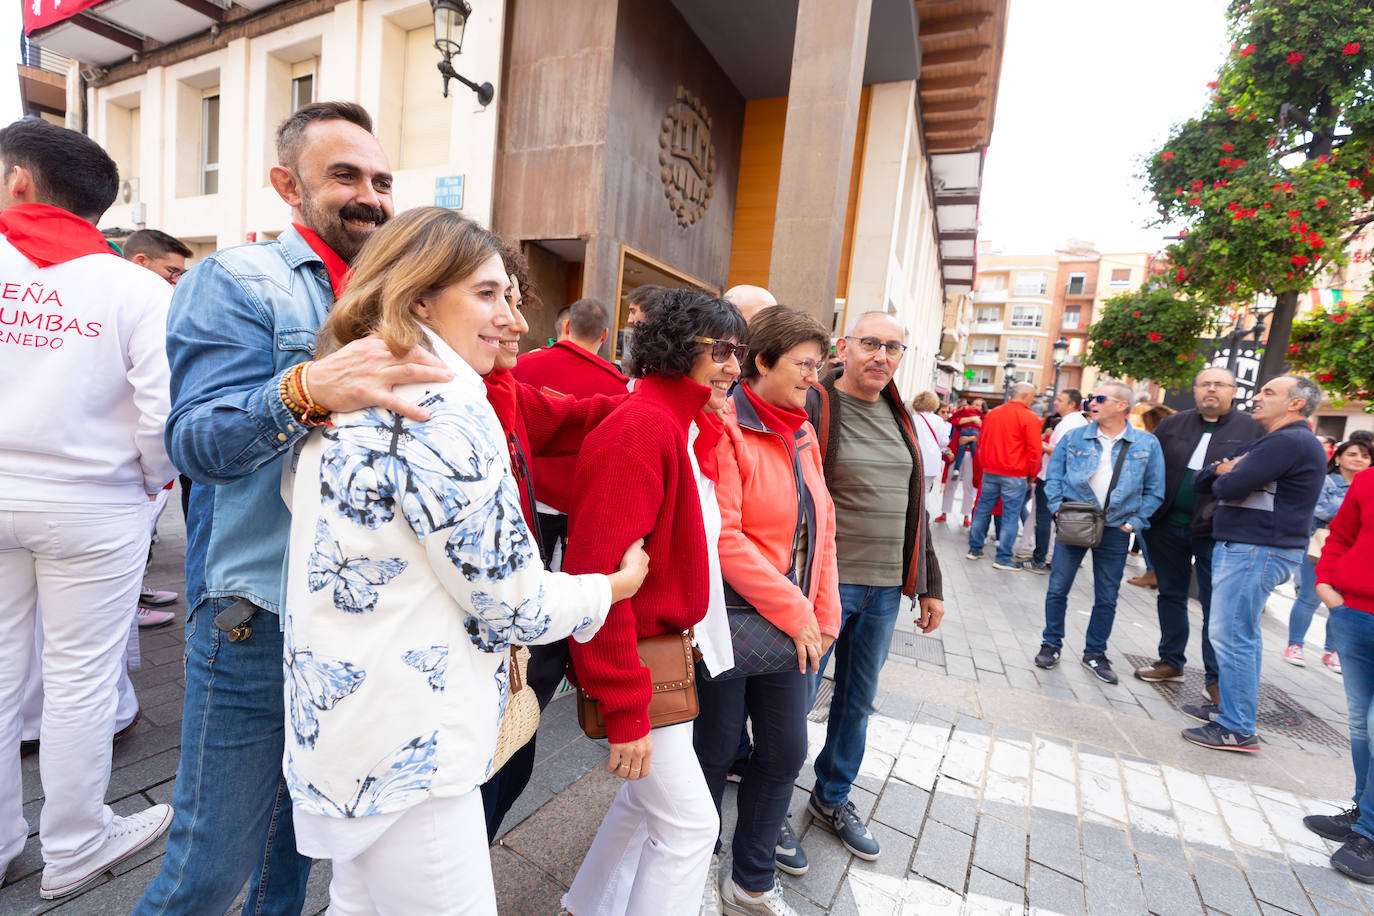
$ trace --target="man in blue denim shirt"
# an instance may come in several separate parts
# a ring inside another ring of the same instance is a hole
[[[1129,425],[1127,417],[1135,396],[1131,388],[1119,382],[1103,382],[1090,399],[1090,424],[1065,434],[1051,454],[1045,489],[1050,512],[1056,514],[1065,500],[1094,503],[1107,509],[1101,544],[1093,548],[1056,543],[1045,604],[1045,623],[1041,648],[1034,661],[1039,668],[1054,668],[1059,661],[1064,635],[1068,593],[1085,554],[1092,549],[1095,598],[1086,635],[1082,664],[1103,681],[1114,685],[1119,681],[1105,653],[1115,616],[1116,605],[1131,534],[1145,530],[1164,497],[1165,468],[1161,447],[1154,437]],[[1111,487],[1115,465],[1125,450],[1117,485]]]
[[[394,357],[378,339],[358,341],[317,362],[309,362],[318,328],[333,303],[350,263],[370,233],[392,215],[391,176],[367,112],[355,104],[330,102],[305,106],[282,123],[277,140],[279,164],[269,172],[274,189],[291,208],[293,225],[272,242],[223,250],[195,265],[176,287],[167,326],[173,409],[166,429],[167,452],[193,483],[188,521],[186,679],[180,760],[173,799],[177,813],[161,868],[134,911],[137,915],[224,913],[247,880],[250,884],[244,914],[300,914],[311,860],[296,853],[290,803],[282,778],[284,719],[283,641],[279,621],[290,514],[280,495],[284,458],[316,422],[287,404],[279,391],[284,376],[304,361],[310,399],[323,410],[348,411],[376,404],[419,420],[426,414],[392,395],[391,386],[408,381],[447,381],[453,375],[424,350]]]
[[[1321,391],[1312,380],[1295,376],[1281,376],[1267,382],[1253,398],[1252,414],[1268,433],[1240,446],[1231,456],[1200,470],[1193,481],[1196,492],[1219,500],[1213,519],[1213,594],[1209,632],[1219,671],[1220,705],[1183,705],[1183,711],[1208,723],[1204,726],[1182,730],[1185,740],[1217,750],[1252,752],[1259,750],[1256,723],[1262,654],[1260,619],[1270,591],[1293,574],[1306,552],[1313,512],[1325,478],[1326,454],[1306,421],[1320,405]]]

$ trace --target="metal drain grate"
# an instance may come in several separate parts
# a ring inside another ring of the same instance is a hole
[[[822,678],[819,683],[815,700],[812,708],[808,715],[809,721],[821,723],[827,721],[834,690],[833,680],[827,678]]]
[[[890,647],[890,652],[903,657],[932,663],[942,666],[946,664],[943,645],[940,639],[906,631],[894,631]]]
[[[1347,747],[1348,737],[1335,729],[1304,707],[1284,691],[1270,684],[1260,683],[1257,722],[1261,737],[1266,730],[1336,748]],[[1199,703],[1203,695],[1204,675],[1200,670],[1187,670],[1183,681],[1161,682],[1151,684],[1175,709],[1186,703]],[[1155,659],[1126,653],[1125,658],[1132,668],[1150,665]]]

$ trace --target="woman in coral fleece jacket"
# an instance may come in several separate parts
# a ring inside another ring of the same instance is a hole
[[[606,769],[625,779],[562,905],[574,916],[697,913],[718,828],[718,818],[693,748],[693,722],[650,729],[648,711],[652,682],[635,649],[639,639],[695,628],[696,644],[712,674],[734,667],[716,547],[722,520],[715,493],[717,474],[714,448],[723,428],[717,416],[741,370],[745,322],[733,304],[694,291],[674,289],[655,294],[635,334],[637,384],[634,393],[587,437],[575,471],[564,572],[589,573],[615,567],[617,546],[643,537],[651,567],[634,599],[614,603],[601,630],[590,642],[570,644],[573,676],[600,705],[610,742]]]
[[[1370,739],[1374,731],[1374,579],[1368,571],[1374,566],[1374,468],[1354,475],[1339,511],[1330,524],[1330,532],[1316,566],[1316,593],[1330,610],[1328,621],[1342,665],[1348,709],[1351,753],[1355,777],[1354,806],[1340,814],[1305,816],[1304,823],[1317,834],[1345,844],[1331,856],[1331,865],[1345,874],[1365,882],[1374,882],[1374,780],[1370,780],[1374,754]]]
[[[746,716],[753,722],[753,751],[741,779],[737,799],[738,819],[732,842],[732,875],[721,882],[721,897],[726,913],[767,904],[771,913],[788,913],[775,877],[775,849],[798,845],[785,820],[793,785],[807,752],[808,669],[818,670],[820,659],[840,630],[840,604],[834,539],[835,511],[825,484],[819,448],[803,408],[830,340],[825,328],[808,316],[780,305],[761,310],[750,324],[745,343],[749,348],[740,383],[724,413],[725,435],[716,447],[722,527],[719,550],[728,606],[750,606],[794,641],[797,654],[790,670],[742,675],[736,668],[717,678],[698,666],[698,694],[700,711],[693,740],[718,812],[729,768],[736,757]]]

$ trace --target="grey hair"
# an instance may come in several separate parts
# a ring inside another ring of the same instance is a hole
[[[1303,376],[1288,376],[1293,379],[1294,384],[1290,399],[1301,398],[1305,401],[1304,406],[1299,411],[1300,415],[1305,418],[1311,417],[1320,406],[1322,398],[1322,392],[1318,385],[1311,379]]]
[[[1118,392],[1119,399],[1128,405],[1133,405],[1135,401],[1135,393],[1132,387],[1123,382],[1109,380],[1100,382],[1098,387],[1106,387],[1114,389]]]
[[[1234,372],[1223,366],[1206,366],[1196,374],[1194,380],[1194,385],[1196,385],[1204,372],[1213,371],[1218,371],[1226,374],[1231,384],[1236,384],[1236,377]]]
[[[1019,397],[1027,393],[1034,393],[1036,389],[1035,385],[1029,382],[1022,381],[1014,384],[1011,388],[1010,393],[1013,398]]]
[[[897,323],[902,333],[903,342],[907,336],[907,330],[901,324],[895,315],[883,310],[869,310],[861,313],[852,319],[846,331],[846,336],[853,336],[855,330],[860,321],[869,316],[878,315],[886,317]]]

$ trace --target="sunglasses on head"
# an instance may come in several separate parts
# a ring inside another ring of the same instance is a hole
[[[710,355],[713,361],[719,364],[725,364],[733,354],[741,364],[745,361],[749,351],[748,346],[741,344],[736,344],[728,340],[698,336],[693,338],[695,342],[711,345]]]

